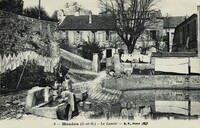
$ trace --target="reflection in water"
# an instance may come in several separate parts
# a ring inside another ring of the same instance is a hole
[[[200,91],[196,91],[192,90],[193,91],[183,90],[138,90],[134,91],[124,91],[121,98],[119,102],[111,103],[103,103],[105,102],[99,103],[100,102],[90,101],[92,102],[92,106],[90,110],[87,111],[90,112],[90,118],[105,118],[110,119],[114,118],[129,119],[133,119],[139,117],[141,117],[147,119],[157,119],[166,118],[171,119],[169,118],[180,119],[197,119],[200,115]]]
[[[170,117],[177,118],[181,118],[179,119],[186,118],[198,118],[199,115],[200,117],[200,91],[184,90],[139,90],[135,91],[127,91],[123,92],[123,94],[122,98],[128,102],[132,102],[135,104],[135,108],[138,109],[138,113],[142,116],[144,117],[140,111],[140,108],[144,106],[146,107],[150,107],[151,109],[151,113],[150,111],[151,118],[155,119],[164,118],[162,117],[172,118]]]

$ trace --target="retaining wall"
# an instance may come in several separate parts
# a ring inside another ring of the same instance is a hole
[[[59,32],[59,34],[54,34],[54,36],[52,36],[55,31],[56,31],[57,27],[57,23],[43,20],[40,20],[23,16],[3,11],[0,10],[0,54],[7,54],[16,53],[22,51],[29,51],[31,50],[37,52],[37,53],[45,56],[49,56],[51,50],[48,50],[52,47],[50,44],[51,40],[53,40],[52,42],[62,38],[62,32]]]
[[[112,77],[109,78],[104,80],[104,87],[112,89],[123,90],[127,90],[144,89],[165,89],[163,88],[168,89],[170,88],[175,89],[182,89],[186,88],[200,89],[200,76],[196,76],[178,75],[133,75],[129,76],[124,76],[120,78]]]
[[[69,62],[74,62],[71,64],[74,64],[78,66],[83,68],[84,69],[91,70],[92,66],[92,62],[89,60],[83,58],[77,55],[70,52],[66,51],[62,49],[61,50],[61,57],[65,59],[66,60],[71,61]]]

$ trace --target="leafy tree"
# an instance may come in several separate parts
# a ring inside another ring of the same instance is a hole
[[[0,3],[0,10],[1,10],[14,13],[18,14],[22,14],[23,10],[23,6],[24,4],[23,0],[1,0]]]
[[[56,12],[55,10],[51,17],[51,20],[54,21],[58,22],[59,21],[57,15],[57,11],[58,13],[57,9]]]
[[[93,53],[98,53],[100,60],[102,57],[102,50],[103,48],[99,46],[99,43],[93,42],[86,42],[86,41],[81,45],[80,45],[76,47],[82,49],[80,51],[82,56],[87,59],[92,60],[93,58]]]
[[[25,8],[23,11],[23,15],[28,16],[26,17],[37,18],[39,17],[39,7],[35,6],[33,7]],[[43,7],[40,7],[40,16],[42,20],[51,20],[51,19]]]
[[[154,4],[154,0],[99,0],[101,9],[112,15],[116,22],[116,26],[118,35],[119,35],[122,40],[126,45],[129,53],[131,54],[134,50],[135,45],[137,40],[146,28],[145,24],[149,17],[149,13],[152,11],[151,9]]]

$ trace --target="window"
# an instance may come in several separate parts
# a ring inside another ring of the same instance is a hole
[[[103,41],[101,40],[102,38],[101,37],[102,33],[101,32],[97,32],[97,41],[101,41],[99,42]]]
[[[106,49],[106,58],[108,58],[112,57],[112,49]]]
[[[109,31],[106,31],[106,40],[109,40]]]
[[[110,31],[110,35],[109,33],[110,37],[110,41],[113,42],[115,41],[115,32],[114,31]]]
[[[152,40],[156,40],[156,30],[150,30],[150,37]]]
[[[79,42],[82,41],[82,36],[83,38],[82,34],[83,36],[83,32],[77,31],[75,31],[74,34],[74,40],[75,42]]]

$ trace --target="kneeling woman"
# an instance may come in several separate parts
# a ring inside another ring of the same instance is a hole
[[[66,106],[65,110],[59,111],[57,113],[59,119],[66,119],[68,120],[79,114],[77,105],[76,101],[76,97],[75,97],[74,93],[71,92],[71,81],[69,79],[65,78],[65,80],[62,84],[62,85],[58,87],[58,91],[59,89],[58,93],[59,93],[57,98],[60,104],[61,103],[66,103],[67,106]]]

